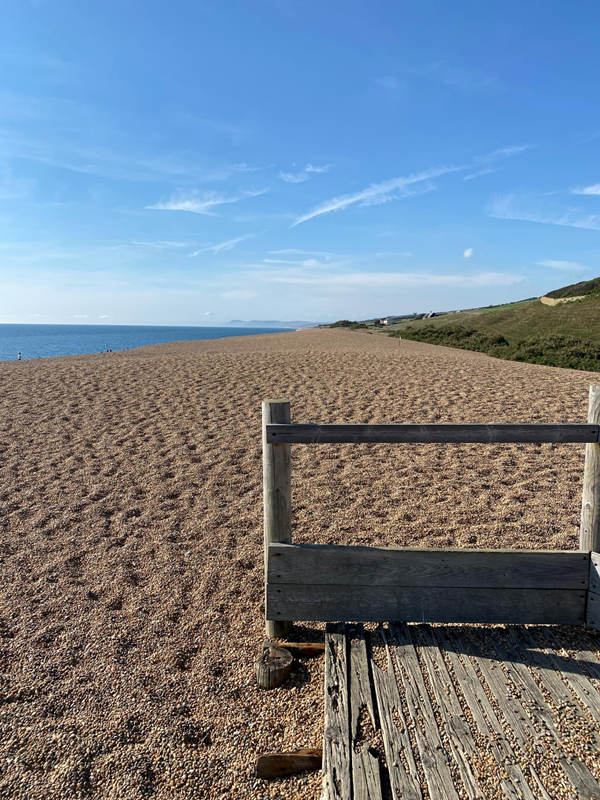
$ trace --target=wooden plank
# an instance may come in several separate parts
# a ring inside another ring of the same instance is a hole
[[[506,797],[515,800],[534,800],[538,797],[531,789],[528,780],[506,735],[492,705],[468,656],[461,658],[454,644],[450,642],[443,628],[429,629],[434,639],[439,640],[444,648],[465,701],[470,710],[480,735],[487,740],[489,749],[498,763],[506,772],[509,780],[501,780],[501,786]],[[538,775],[531,773],[532,781],[539,790],[540,782]],[[461,645],[460,650],[465,654],[466,648]],[[454,633],[460,638],[459,632],[453,628]]]
[[[555,726],[553,713],[547,705],[545,698],[533,676],[526,665],[528,662],[540,671],[544,687],[563,714],[566,705],[570,708],[572,713],[581,718],[583,714],[557,672],[553,669],[549,658],[527,630],[510,628],[509,632],[517,657],[512,661],[506,657],[506,653],[499,651],[507,668],[516,678],[517,685],[522,693],[529,713],[536,721],[539,729],[545,728],[554,740],[554,744],[549,743],[552,750],[569,780],[580,796],[600,800],[600,787],[584,762],[564,753],[562,738]]]
[[[294,618],[309,621],[345,621],[384,622],[388,620],[400,620],[416,622],[448,622],[557,624],[574,625],[583,624],[586,593],[575,590],[535,589],[500,589],[401,587],[297,585],[267,584],[267,615],[269,619],[285,619]]]
[[[376,424],[297,424],[291,425],[267,424],[266,441],[271,444],[284,442],[290,444],[353,443],[597,443],[600,423],[590,424]]]
[[[422,795],[418,773],[398,686],[388,645],[384,638],[386,653],[387,667],[385,671],[372,661],[371,666],[388,769],[393,800],[421,800]]]
[[[534,649],[539,648],[549,661],[556,669],[593,720],[596,726],[600,726],[600,693],[574,660],[566,659],[555,652],[552,647],[539,646],[529,631],[525,630],[520,632],[524,640]]]
[[[290,446],[285,444],[272,444],[267,441],[266,428],[270,423],[290,423],[290,403],[286,400],[265,400],[262,404],[263,483],[264,519],[264,541],[265,583],[267,579],[268,557],[269,544],[276,542],[291,542],[291,457]],[[267,613],[266,628],[267,635],[272,638],[284,637],[290,632],[292,625],[291,618],[282,618],[270,620]]]
[[[328,625],[326,635],[325,666],[325,709],[324,732],[322,800],[349,800],[352,796],[351,789],[352,755],[350,732],[347,644],[343,627]]]
[[[425,665],[432,690],[454,761],[458,768],[466,795],[474,800],[479,800],[484,794],[477,782],[470,763],[477,755],[477,749],[472,734],[454,690],[452,681],[443,664],[437,645],[424,626],[413,626],[411,634],[414,642],[415,627],[423,635],[426,643],[419,648]]]
[[[403,623],[389,626],[393,641],[391,647],[397,667],[396,671],[403,688],[421,761],[432,800],[458,800],[459,796],[449,766],[449,757],[440,736],[432,706],[424,684],[424,680],[415,650],[407,626]]]
[[[572,589],[584,590],[588,587],[590,554],[578,551],[433,549],[292,544],[270,544],[269,549],[268,582],[272,584],[306,584],[444,587],[472,587]]]
[[[600,593],[600,553],[592,551],[590,554],[590,565],[589,586],[589,590],[596,593]]]
[[[481,759],[481,754],[466,718],[455,688],[454,683],[441,652],[433,630],[429,625],[419,626],[419,631],[424,640],[421,652],[427,665],[431,683],[439,706],[444,718],[444,725],[452,747],[454,756],[459,765],[466,760],[464,769],[469,779],[477,787],[470,765]],[[503,795],[512,800],[536,800],[536,796],[529,786],[522,771],[513,764],[506,764],[504,755],[490,736],[488,727],[485,723],[479,732],[487,738],[487,748],[494,758],[497,765],[496,778],[503,790]],[[472,712],[471,704],[466,697],[465,702]],[[478,713],[474,721],[482,721]],[[479,713],[477,701],[473,704]],[[508,779],[503,777],[504,771],[508,775]]]
[[[264,647],[274,644],[287,650],[295,658],[310,658],[319,656],[324,654],[325,648],[325,643],[323,642],[296,643],[284,642],[280,643],[268,641],[264,641]]]
[[[256,777],[263,779],[272,779],[290,776],[306,771],[312,771],[321,769],[322,763],[322,749],[306,748],[291,752],[273,753],[258,756],[256,764]]]
[[[362,730],[363,722],[363,715],[367,714],[373,733],[376,729],[376,718],[369,671],[369,665],[364,630],[360,627],[348,631],[350,696],[350,732],[351,736],[353,800],[382,800],[379,759],[373,752],[373,743],[366,738],[367,732]]]
[[[600,551],[600,445],[597,440],[586,445],[582,498],[580,533],[580,546],[582,550]],[[588,422],[597,426],[600,426],[600,385],[591,385],[589,391]]]
[[[587,594],[586,625],[596,630],[600,630],[600,594],[589,591]]]

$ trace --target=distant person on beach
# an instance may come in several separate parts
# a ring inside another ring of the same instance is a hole
[[[18,359],[19,361],[22,360],[22,356],[20,352],[18,354]]]

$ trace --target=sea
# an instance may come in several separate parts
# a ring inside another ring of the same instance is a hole
[[[211,327],[191,326],[86,325],[15,324],[0,324],[0,360],[17,360],[20,352],[22,360],[125,350],[155,344],[183,341],[199,341],[246,335],[286,332],[291,329],[275,328]]]

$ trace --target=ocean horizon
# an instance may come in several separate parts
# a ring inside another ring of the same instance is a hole
[[[154,344],[161,344],[179,341],[198,341],[259,334],[289,332],[290,328],[276,328],[181,326],[98,325],[86,324],[32,324],[6,323],[0,325],[0,361],[17,360],[20,352],[22,360],[100,353],[110,351],[123,351]]]

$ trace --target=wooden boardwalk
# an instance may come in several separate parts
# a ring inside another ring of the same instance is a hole
[[[383,798],[418,800],[457,800],[461,798],[518,798],[548,800],[556,798],[600,798],[600,635],[582,628],[530,627],[519,626],[487,627],[395,623],[366,632],[361,625],[328,625],[325,652],[325,727],[323,757],[323,800],[376,800]],[[572,747],[576,731],[579,750]],[[581,740],[588,744],[582,753]]]

